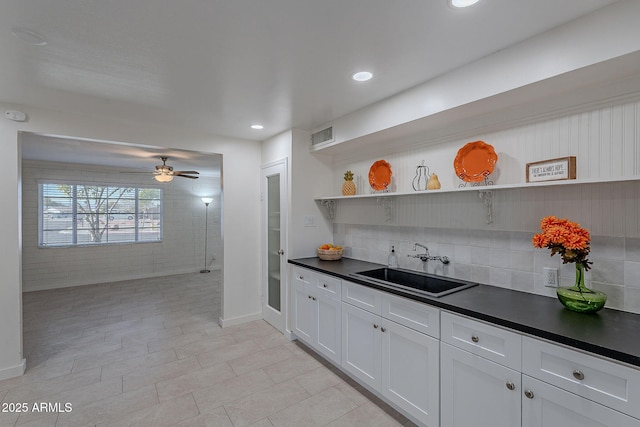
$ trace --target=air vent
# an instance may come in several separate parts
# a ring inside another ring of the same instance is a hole
[[[333,127],[329,127],[316,132],[311,135],[311,142],[313,146],[324,143],[333,141]]]

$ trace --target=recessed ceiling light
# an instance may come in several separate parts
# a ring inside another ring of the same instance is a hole
[[[264,126],[260,124],[255,124],[251,125],[251,128],[256,130],[260,130],[264,128]]]
[[[47,44],[47,40],[43,36],[36,32],[25,28],[14,28],[11,32],[13,36],[21,40],[34,45],[42,46]]]
[[[370,72],[366,71],[362,71],[356,73],[351,76],[353,80],[361,82],[370,80],[373,76],[374,75]]]
[[[478,2],[480,0],[450,0],[450,3],[453,7],[460,8],[468,7]]]

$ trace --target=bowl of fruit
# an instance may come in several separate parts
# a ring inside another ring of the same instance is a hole
[[[317,253],[318,257],[322,260],[339,260],[342,258],[344,251],[342,247],[338,245],[334,246],[333,244],[323,244],[317,248]]]

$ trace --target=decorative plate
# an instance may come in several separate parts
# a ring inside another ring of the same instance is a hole
[[[372,188],[377,191],[381,191],[386,190],[387,186],[391,183],[392,172],[390,164],[384,160],[378,160],[371,165],[369,172],[369,182]]]
[[[454,167],[456,175],[465,182],[478,182],[482,181],[493,172],[498,157],[491,145],[487,144],[483,141],[476,141],[468,143],[459,150],[454,161]]]

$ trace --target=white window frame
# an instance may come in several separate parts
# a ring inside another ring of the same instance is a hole
[[[164,233],[164,192],[162,188],[158,186],[148,185],[131,185],[123,183],[81,182],[77,181],[45,180],[38,180],[38,248],[65,248],[89,246],[108,246],[121,244],[125,244],[129,245],[134,244],[157,243],[162,242]],[[77,186],[83,186],[87,186],[113,188],[131,188],[135,192],[133,217],[134,225],[134,239],[130,240],[125,240],[109,241],[108,237],[109,231],[108,221],[113,220],[113,216],[105,214],[106,228],[106,241],[94,242],[78,242],[77,205],[77,196],[76,192]],[[63,243],[48,243],[43,241],[45,237],[44,221],[47,207],[44,202],[44,185],[66,185],[73,186],[71,222],[72,241]],[[158,199],[159,205],[157,214],[159,217],[159,237],[155,240],[140,240],[140,229],[146,227],[140,227],[139,222],[140,216],[146,213],[139,210],[139,190],[152,189],[160,192]]]

